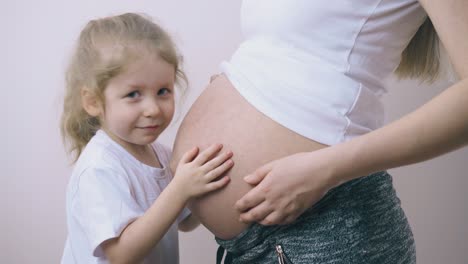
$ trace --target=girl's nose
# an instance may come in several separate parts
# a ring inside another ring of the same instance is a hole
[[[147,100],[149,101],[145,104],[144,113],[143,113],[145,117],[152,117],[157,116],[160,112],[160,108],[156,101],[154,100]]]

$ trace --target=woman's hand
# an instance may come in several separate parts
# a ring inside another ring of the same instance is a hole
[[[171,183],[177,187],[183,197],[185,195],[187,200],[194,197],[222,188],[229,182],[229,177],[226,176],[220,179],[216,179],[219,177],[225,172],[231,168],[234,164],[231,158],[234,154],[230,151],[218,154],[221,150],[223,146],[220,144],[213,144],[205,150],[200,153],[197,147],[194,148],[183,155],[176,169],[174,178]]]
[[[263,225],[287,224],[292,222],[299,216],[324,196],[331,188],[335,186],[335,182],[331,180],[331,168],[327,165],[328,160],[325,149],[308,153],[300,153],[285,157],[271,162],[263,166],[244,178],[246,182],[256,186],[235,203],[235,207],[241,212],[240,217],[240,221],[245,222],[258,222]]]

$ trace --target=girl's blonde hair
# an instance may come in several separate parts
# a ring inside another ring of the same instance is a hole
[[[171,38],[162,28],[143,15],[130,13],[90,21],[81,32],[65,76],[66,88],[63,111],[61,118],[61,131],[63,139],[69,153],[74,154],[74,162],[78,158],[86,145],[100,127],[100,122],[98,118],[89,115],[83,108],[81,102],[81,90],[85,88],[91,91],[103,106],[104,104],[103,92],[110,80],[125,70],[130,63],[148,54],[156,54],[168,63],[174,66],[176,74],[176,83],[182,81],[187,85],[187,79],[181,68],[181,59]]]
[[[432,82],[438,77],[439,73],[440,63],[439,40],[434,28],[430,19],[426,18],[425,22],[420,27],[417,32],[403,52],[402,54],[401,61],[395,72],[400,78],[420,78]]]

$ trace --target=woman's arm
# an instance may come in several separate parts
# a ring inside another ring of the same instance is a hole
[[[257,186],[236,203],[236,208],[242,212],[239,220],[247,222],[257,221],[263,224],[282,224],[290,222],[315,203],[332,187],[352,179],[375,172],[427,160],[456,149],[468,144],[468,52],[468,17],[464,14],[468,13],[468,2],[463,0],[434,1],[428,0],[420,0],[429,15],[443,44],[447,51],[457,72],[462,80],[457,83],[415,111],[382,128],[344,143],[309,153],[301,153],[271,162],[247,177],[246,182]]]
[[[177,168],[174,178],[171,182],[162,192],[149,209],[140,217],[130,224],[124,229],[119,237],[111,239],[103,243],[102,246],[106,256],[111,263],[139,263],[144,259],[154,246],[159,242],[176,219],[185,206],[189,199],[214,190],[224,187],[230,180],[226,177],[216,180],[219,176],[233,165],[231,158],[232,152],[227,152],[214,157],[221,149],[222,145],[213,145],[198,155],[198,147],[184,154]]]
[[[468,18],[466,14],[468,10],[468,2],[463,0],[434,1],[430,0],[419,0],[430,17],[442,43],[447,50],[455,69],[462,80],[446,90],[432,100],[415,111],[383,128],[338,147],[346,150],[343,154],[347,155],[337,174],[344,175],[345,173],[349,175],[340,180],[346,180],[377,171],[401,166],[427,160],[464,146],[468,143],[468,52]]]

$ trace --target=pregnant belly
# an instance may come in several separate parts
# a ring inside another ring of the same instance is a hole
[[[268,162],[297,152],[312,151],[325,146],[299,135],[273,121],[252,107],[235,89],[225,76],[221,75],[212,82],[203,92],[192,106],[181,125],[175,140],[172,165],[177,164],[183,153],[194,146],[199,146],[202,150],[213,143],[222,143],[225,150],[231,150],[235,153],[233,158],[235,165],[227,174],[231,179],[230,183],[225,188],[190,201],[189,207],[200,220],[203,225],[219,238],[228,239],[237,235],[245,229],[247,225],[239,221],[239,212],[234,209],[235,202],[253,187],[243,181],[243,177]]]

